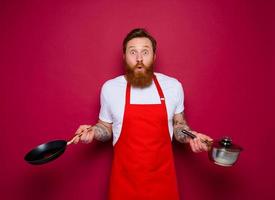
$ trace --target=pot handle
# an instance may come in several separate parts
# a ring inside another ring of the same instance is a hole
[[[181,132],[190,137],[193,139],[197,138],[198,137],[189,131],[183,130]],[[209,147],[211,147],[211,146],[213,143],[213,141],[205,140],[207,139],[203,140],[205,139],[200,139],[200,141],[204,143]]]
[[[83,131],[80,133],[75,135],[71,140],[67,142],[67,146],[68,145],[72,144],[75,139],[82,136],[83,132]],[[87,131],[93,130],[92,129],[93,126],[90,126],[92,127],[87,128]]]

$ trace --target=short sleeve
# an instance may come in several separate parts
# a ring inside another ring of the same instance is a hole
[[[103,121],[108,123],[112,123],[113,122],[110,108],[110,102],[108,102],[108,98],[105,98],[111,95],[108,95],[108,88],[106,83],[102,86],[101,90],[100,99],[100,104],[101,106],[99,115],[99,119]]]
[[[177,89],[177,99],[178,99],[175,111],[175,115],[176,114],[180,113],[184,111],[184,93],[182,85],[179,81],[178,84],[179,82]]]

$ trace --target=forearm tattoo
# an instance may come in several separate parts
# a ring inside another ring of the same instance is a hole
[[[177,119],[174,119],[174,125],[173,123],[174,131],[173,130],[174,134],[174,135],[176,139],[177,140],[182,143],[186,143],[187,142],[187,138],[188,136],[182,132],[182,130],[191,131],[190,127],[188,126],[183,113],[181,113],[180,117],[177,117]]]
[[[100,141],[104,142],[110,139],[111,139],[111,134],[107,127],[106,127],[103,125],[99,123],[98,123],[94,126],[95,136],[94,134],[95,139],[99,140]]]

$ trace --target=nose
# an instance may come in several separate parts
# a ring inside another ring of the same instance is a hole
[[[137,60],[139,62],[140,62],[144,59],[143,58],[141,53],[137,53],[136,61]]]

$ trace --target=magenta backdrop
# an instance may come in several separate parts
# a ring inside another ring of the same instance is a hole
[[[37,145],[55,139],[70,139],[80,124],[90,124],[96,122],[98,116],[100,87],[105,81],[122,73],[122,63],[121,42],[128,31],[136,27],[146,27],[156,38],[158,43],[156,71],[175,77],[182,82],[185,90],[185,100],[186,112],[189,123],[193,129],[210,135],[214,138],[219,138],[225,135],[231,136],[235,142],[242,145],[245,150],[241,155],[238,164],[231,168],[218,167],[209,162],[206,153],[194,154],[184,145],[174,142],[175,159],[181,199],[198,200],[275,199],[273,185],[275,163],[273,154],[274,149],[275,131],[272,121],[274,110],[274,38],[274,4],[269,1],[245,1],[233,0],[229,1],[207,0],[193,1],[165,0],[139,1],[113,1],[109,0],[95,1],[16,1],[0,1],[0,12],[1,120],[1,199],[15,199],[22,200],[39,199],[43,200],[72,199],[89,199],[102,200],[107,198],[108,185],[112,156],[112,144],[96,142],[89,145],[70,145],[64,155],[54,162],[41,166],[32,166],[25,163],[23,159],[26,152]]]

